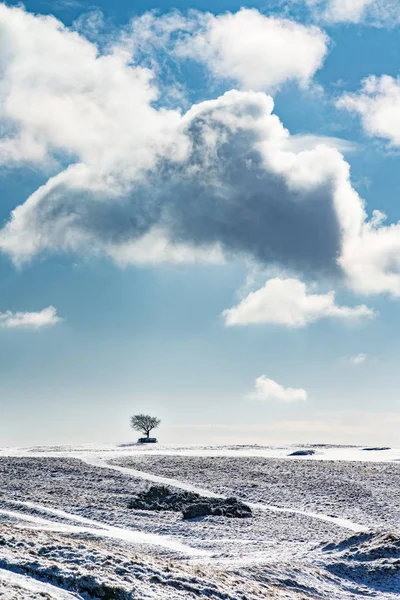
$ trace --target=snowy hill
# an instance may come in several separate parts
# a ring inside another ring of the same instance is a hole
[[[293,600],[326,598],[344,600],[368,595],[384,600],[400,598],[400,450],[332,446],[282,447],[240,446],[168,446],[144,447],[126,444],[110,446],[46,447],[0,450],[0,596],[9,600],[31,598],[71,598],[128,600],[151,598],[175,600],[202,597],[231,600],[271,598]],[[186,520],[177,511],[132,508],[132,499],[151,485],[166,485],[170,490],[194,492],[201,497],[236,497],[251,508],[252,517],[238,519],[215,515]]]

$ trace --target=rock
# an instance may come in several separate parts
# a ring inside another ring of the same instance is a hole
[[[365,451],[384,451],[389,450],[392,448],[388,447],[370,447],[362,449]]]
[[[183,519],[190,519],[207,516],[211,514],[209,504],[205,502],[197,502],[192,504],[187,505],[182,511]]]
[[[313,455],[316,453],[315,450],[311,449],[306,449],[304,450],[299,450],[292,453],[288,456],[304,456]]]
[[[204,498],[200,501],[189,505],[183,510],[183,519],[190,519],[207,516],[222,516],[232,518],[246,518],[252,516],[252,512],[250,507],[235,498],[221,499],[214,499]]]
[[[207,516],[223,516],[233,518],[244,518],[252,516],[252,512],[250,507],[235,498],[220,499],[218,498],[205,498],[193,492],[181,491],[174,492],[165,486],[152,486],[139,494],[129,502],[129,508],[142,510],[169,511],[182,511],[183,519],[190,519]]]
[[[155,510],[159,511],[164,510],[175,511],[179,511],[188,504],[201,499],[199,495],[195,493],[182,491],[183,492],[174,492],[165,486],[151,486],[150,488],[138,494],[136,498],[132,499],[129,504],[129,508],[145,510]]]

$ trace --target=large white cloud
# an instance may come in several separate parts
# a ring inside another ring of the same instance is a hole
[[[202,102],[185,111],[163,108],[158,85],[162,64],[151,70],[133,62],[134,51],[124,39],[101,52],[97,46],[53,18],[30,15],[21,8],[12,8],[0,3],[0,161],[13,167],[29,162],[54,174],[15,211],[0,233],[0,248],[18,264],[44,252],[104,253],[120,264],[207,261],[218,262],[230,257],[248,256],[260,263],[278,265],[311,278],[343,273],[349,286],[363,293],[387,292],[400,296],[400,245],[397,224],[385,226],[377,213],[368,221],[363,201],[351,186],[349,166],[331,140],[290,135],[273,111],[273,99],[262,92],[232,90],[216,99]],[[205,35],[209,27],[234,27],[250,18],[263,30],[266,18],[253,11],[242,11],[236,15],[223,15],[216,25],[210,16],[192,18],[190,36]],[[179,26],[173,17],[159,25],[167,36],[181,27],[180,43],[187,44],[188,28],[186,20]],[[227,70],[228,79],[238,77],[235,64]],[[127,36],[134,47],[135,25]],[[141,32],[151,35],[154,24]]]
[[[236,306],[224,311],[223,315],[227,326],[255,324],[274,324],[297,328],[304,327],[308,324],[323,318],[333,318],[343,320],[356,319],[374,316],[373,311],[364,305],[354,307],[340,306],[335,303],[335,295],[333,291],[326,294],[314,294],[309,292],[306,285],[297,279],[287,279],[275,278],[270,280],[260,289],[251,293]]]
[[[306,401],[308,398],[308,394],[306,390],[301,388],[297,388],[285,387],[273,380],[263,375],[255,379],[255,390],[246,396],[245,398],[251,400],[267,401],[268,400],[276,400],[289,403],[301,401]]]
[[[302,85],[309,83],[317,70],[321,67],[327,51],[328,36],[315,26],[306,26],[286,19],[263,16],[257,9],[242,9],[236,13],[229,13],[216,16],[209,14],[202,18],[200,30],[185,38],[175,47],[178,55],[188,57],[205,64],[217,78],[235,80],[241,87],[257,90],[271,90],[290,80],[298,81]]]
[[[400,296],[400,223],[394,223],[383,227],[387,215],[379,211],[374,211],[372,219],[368,224],[364,224],[358,236],[350,236],[345,240],[339,262],[346,271],[354,289],[359,292],[367,294],[387,292],[396,297]],[[363,81],[361,90],[356,93],[347,93],[342,96],[337,103],[339,108],[346,109],[359,115],[365,130],[368,135],[387,139],[394,146],[400,146],[400,79],[385,75],[381,77],[370,76]]]
[[[138,174],[132,153],[133,168],[129,167],[123,144],[123,161],[100,166],[96,160],[76,163],[51,178],[22,205],[14,210],[10,221],[0,233],[0,247],[20,263],[45,250],[89,253],[102,252],[125,264],[155,261],[207,259],[215,261],[224,254],[249,255],[264,263],[276,262],[305,272],[337,271],[336,257],[340,254],[341,238],[358,226],[364,215],[361,201],[351,187],[348,178],[348,166],[336,149],[317,141],[311,148],[309,139],[305,140],[306,149],[302,149],[301,138],[293,139],[273,113],[273,100],[263,93],[230,91],[218,99],[195,105],[178,121],[173,139],[182,141],[181,152],[168,158],[159,154],[154,167]],[[117,136],[114,141],[114,156],[120,152]],[[152,241],[160,249],[149,250]]]
[[[0,313],[0,328],[11,329],[25,328],[30,329],[38,329],[56,324],[62,321],[62,318],[57,315],[57,310],[52,306],[50,306],[38,312],[16,312],[8,311],[4,313]]]

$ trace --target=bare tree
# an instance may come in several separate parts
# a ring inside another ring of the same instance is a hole
[[[159,426],[161,422],[159,418],[148,416],[150,415],[138,414],[140,415],[135,415],[131,417],[131,426],[132,428],[145,434],[148,439],[151,431]]]

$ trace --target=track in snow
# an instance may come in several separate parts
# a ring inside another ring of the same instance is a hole
[[[170,537],[158,534],[154,534],[113,526],[77,515],[43,505],[32,502],[15,501],[9,500],[9,504],[23,507],[49,514],[77,523],[82,525],[71,525],[31,515],[21,511],[11,511],[7,509],[0,509],[0,514],[29,523],[36,528],[50,529],[57,532],[74,533],[88,533],[100,537],[104,537],[111,538],[135,544],[146,544],[164,548],[190,556],[208,556],[209,552],[204,550],[196,549],[176,541]]]
[[[224,498],[224,496],[182,481],[176,479],[164,477],[141,471],[136,469],[110,464],[99,458],[86,455],[80,455],[79,458],[85,463],[96,467],[114,470],[125,474],[156,483],[167,485],[180,489],[196,493],[203,497],[216,498]],[[245,501],[251,508],[268,512],[278,512],[283,513],[296,514],[326,522],[357,533],[370,531],[370,528],[346,519],[317,513],[304,511],[293,508],[280,507],[258,503],[250,503]]]
[[[84,455],[80,455],[78,458],[89,465],[105,469],[111,469],[122,473],[128,475],[156,483],[168,485],[187,491],[194,492],[204,497],[215,498],[224,498],[223,495],[215,493],[203,488],[199,488],[191,484],[176,479],[159,476],[132,468],[124,467],[108,463],[102,459]]]
[[[53,600],[77,600],[81,598],[81,596],[68,592],[51,584],[39,581],[31,577],[0,568],[0,584],[5,583],[9,588],[11,585],[10,591],[18,592],[18,588],[29,592],[31,598],[44,597]],[[0,590],[0,597],[1,595],[1,588]]]

